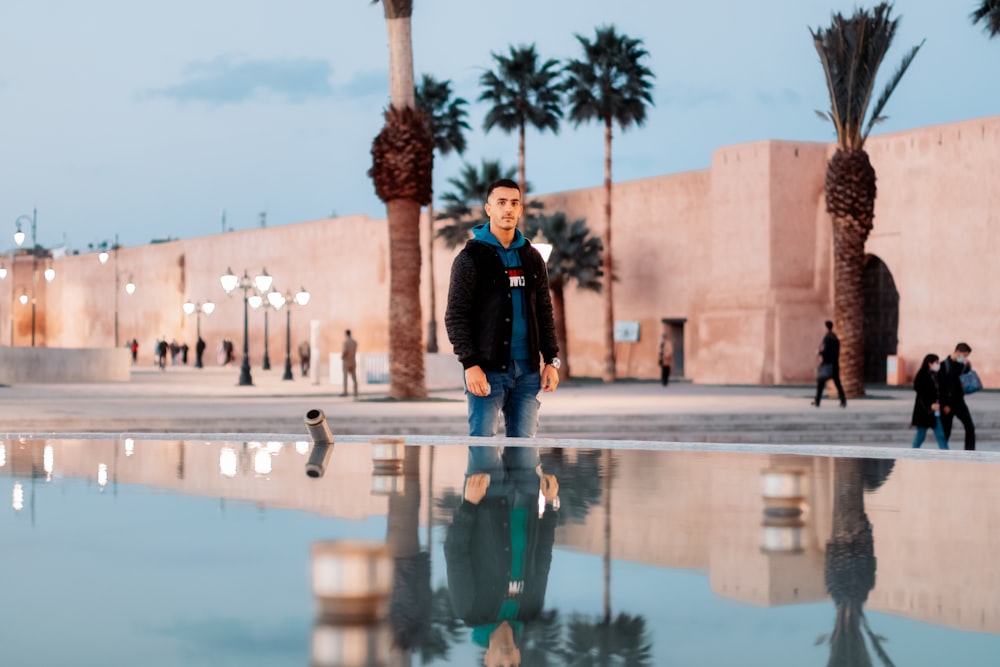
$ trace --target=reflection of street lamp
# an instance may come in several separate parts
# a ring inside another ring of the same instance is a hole
[[[237,277],[230,268],[220,279],[223,288],[229,295],[237,288],[243,289],[244,312],[243,357],[238,386],[253,386],[250,370],[248,344],[248,291],[254,288],[254,282],[250,279],[248,271],[244,270],[243,277]],[[268,279],[268,288],[270,282]]]
[[[211,315],[215,308],[214,302],[201,302],[197,303],[190,301],[186,301],[182,307],[186,315],[196,314],[196,334],[197,338],[196,345],[196,357],[195,368],[203,368],[202,355],[198,353],[198,344],[201,340],[200,327],[200,317],[203,311],[207,315]]]
[[[120,276],[118,262],[118,254],[119,248],[118,235],[116,234],[112,250],[114,254],[114,332],[115,349],[119,346],[119,303],[118,298],[120,287]],[[107,251],[102,250],[98,255],[99,262],[103,265],[109,260],[109,254]],[[130,275],[129,282],[125,285],[125,290],[128,295],[132,295],[135,290],[135,286]]]
[[[293,301],[301,306],[305,306],[308,302],[311,295],[303,288],[293,296],[290,290],[284,295],[277,291],[270,292],[268,295],[268,300],[275,309],[280,310],[287,303],[289,307],[286,311],[286,354],[284,374],[282,380],[293,380],[294,376],[292,372],[290,352],[290,320],[291,306]]]

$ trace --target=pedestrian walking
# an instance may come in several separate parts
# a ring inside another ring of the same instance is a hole
[[[670,338],[670,333],[669,328],[665,325],[660,340],[658,361],[661,368],[661,383],[664,387],[668,386],[673,362],[673,347]]]
[[[300,358],[301,375],[304,377],[309,374],[311,358],[311,346],[309,341],[302,341],[298,347],[298,351]]]
[[[924,358],[920,368],[915,377],[913,386],[916,393],[911,424],[917,429],[912,444],[912,448],[920,448],[925,440],[928,429],[932,430],[940,449],[949,449],[947,440],[942,426],[940,396],[937,374],[940,368],[940,360],[937,354],[927,354]]]
[[[965,399],[966,391],[962,384],[962,375],[972,371],[972,366],[968,359],[973,349],[966,343],[961,342],[956,345],[954,352],[942,361],[938,375],[942,412],[941,420],[945,439],[950,440],[954,418],[958,418],[964,428],[964,449],[970,451],[976,448],[975,427]]]
[[[343,342],[342,350],[343,390],[342,396],[348,396],[348,377],[353,381],[353,394],[356,399],[358,395],[358,387],[356,371],[356,362],[357,344],[356,340],[352,338],[351,329],[345,330],[345,338]]]
[[[825,326],[827,331],[823,338],[818,352],[819,362],[816,375],[817,385],[815,399],[811,404],[819,408],[821,401],[822,395],[829,380],[833,380],[838,393],[841,408],[846,408],[846,398],[839,375],[839,358],[840,346],[839,339],[833,331],[833,321],[826,321]]]

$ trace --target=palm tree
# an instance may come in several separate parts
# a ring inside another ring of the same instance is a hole
[[[622,132],[633,125],[641,126],[645,122],[647,106],[654,104],[651,93],[654,74],[640,62],[648,56],[640,40],[617,34],[613,25],[596,29],[594,41],[575,35],[584,50],[583,60],[572,60],[567,64],[565,86],[569,94],[570,118],[577,126],[584,122],[595,120],[603,122],[605,131],[605,186],[604,275],[608,277],[604,292],[604,329],[605,355],[602,377],[605,382],[613,382],[616,374],[613,333],[614,323],[612,279],[613,274],[611,220],[611,152],[613,123],[617,122]]]
[[[372,148],[373,164],[369,172],[379,198],[386,203],[389,232],[390,286],[389,319],[390,397],[398,399],[423,398],[427,395],[421,333],[420,277],[421,257],[419,242],[419,222],[421,206],[431,201],[431,176],[434,142],[426,115],[415,109],[410,22],[413,0],[383,0],[389,43],[390,77],[390,107],[385,113],[386,124],[374,141]]]
[[[863,146],[874,124],[883,120],[882,110],[923,42],[909,51],[875,103],[866,126],[865,121],[877,72],[893,40],[900,19],[890,19],[891,5],[883,2],[872,10],[858,9],[849,19],[835,12],[830,27],[810,30],[825,73],[831,105],[830,112],[816,112],[833,123],[837,138],[837,150],[828,163],[825,185],[826,206],[833,222],[834,280],[834,321],[841,340],[840,370],[843,386],[847,397],[864,396],[864,303],[862,283],[866,240],[873,226],[876,191],[876,175]]]
[[[548,129],[554,133],[558,132],[559,122],[563,115],[559,88],[556,84],[559,62],[551,58],[540,65],[534,44],[528,46],[510,47],[509,57],[492,53],[497,65],[497,71],[488,71],[481,76],[480,83],[484,90],[478,100],[489,102],[493,105],[487,114],[484,123],[484,128],[487,132],[496,126],[508,134],[516,130],[519,136],[518,153],[518,179],[522,189],[522,197],[526,199],[525,148],[525,128],[529,123],[540,131]],[[525,222],[522,218],[521,227],[523,232]]]
[[[459,154],[465,153],[466,143],[464,131],[471,129],[467,121],[466,100],[460,97],[452,98],[452,94],[450,81],[438,81],[424,73],[420,84],[415,90],[415,103],[417,108],[427,114],[434,139],[434,149],[442,156],[454,151]],[[434,216],[433,196],[428,204],[428,255],[430,291],[429,300],[430,314],[428,322],[427,343],[427,353],[438,353],[433,249],[434,251]]]
[[[464,163],[457,177],[448,178],[448,182],[453,189],[444,193],[440,198],[445,204],[444,208],[438,215],[438,219],[450,219],[452,223],[439,228],[437,235],[444,240],[448,248],[453,249],[467,240],[471,229],[475,225],[488,222],[483,206],[486,199],[486,190],[492,182],[505,178],[513,179],[515,175],[515,168],[503,168],[499,161],[483,159],[479,169],[468,163]]]
[[[864,488],[874,489],[883,482],[888,473],[877,461],[845,458],[837,458],[834,462],[834,503],[831,540],[826,545],[825,568],[825,581],[827,589],[836,606],[836,618],[834,632],[828,637],[821,637],[817,643],[827,640],[830,646],[829,667],[864,667],[872,664],[865,640],[865,633],[883,663],[889,667],[893,664],[882,647],[883,638],[872,631],[863,612],[863,606],[875,584],[876,562],[874,551],[872,526],[865,512],[864,503]],[[873,471],[881,478],[873,483],[868,479]]]
[[[560,355],[563,360],[560,375],[565,379],[571,378],[566,327],[564,289],[569,282],[576,282],[578,289],[601,292],[602,242],[598,237],[592,236],[584,218],[568,223],[564,212],[556,212],[548,215],[544,214],[534,215],[528,218],[526,234],[532,240],[539,234],[553,247],[547,263],[555,326]]]
[[[973,24],[982,23],[985,30],[990,38],[1000,35],[1000,0],[981,0],[980,6],[970,15]]]

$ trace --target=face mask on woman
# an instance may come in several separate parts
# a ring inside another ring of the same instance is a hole
[[[936,362],[930,365],[930,370],[935,373],[939,371],[940,367],[940,363]]]

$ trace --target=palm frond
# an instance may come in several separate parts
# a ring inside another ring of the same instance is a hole
[[[866,139],[875,123],[880,122],[885,118],[881,113],[893,92],[921,47],[922,47],[926,40],[922,40],[919,44],[915,46],[905,55],[896,71],[886,85],[873,108],[871,118],[862,139]]]
[[[984,30],[987,34],[989,38],[997,37],[1000,33],[1000,0],[982,0],[979,7],[969,15],[974,25],[981,22]]]

